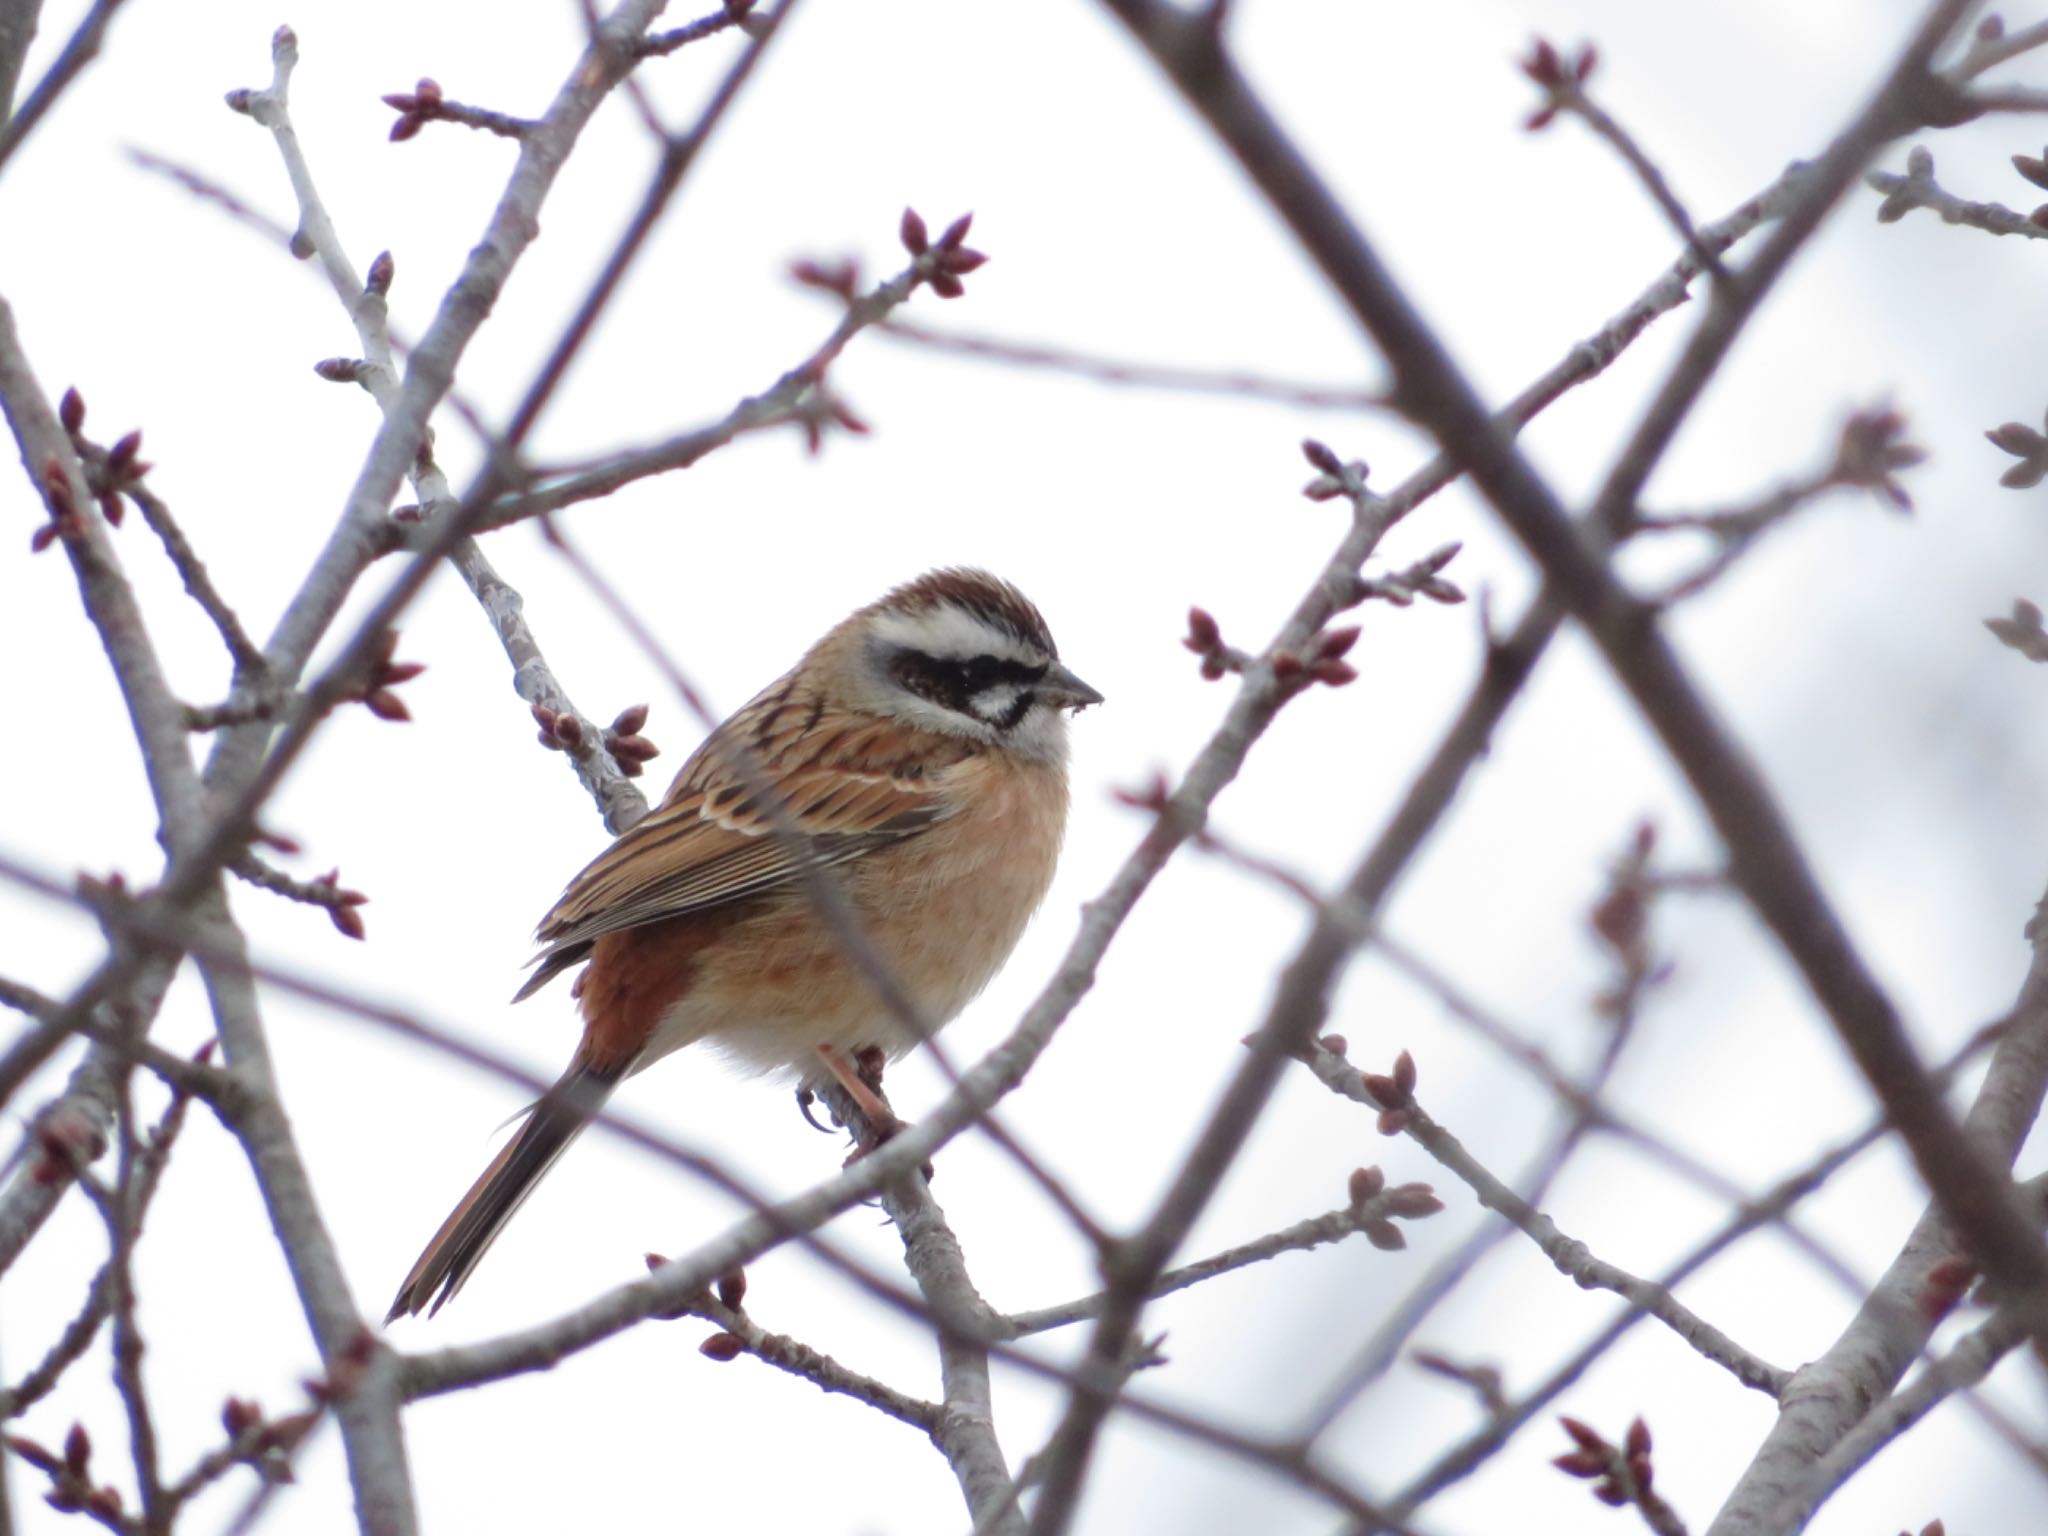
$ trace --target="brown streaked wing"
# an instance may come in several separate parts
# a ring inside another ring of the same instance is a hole
[[[714,908],[785,886],[802,875],[801,849],[781,835],[729,757],[735,747],[753,752],[758,773],[778,792],[813,861],[826,868],[915,835],[944,818],[950,809],[937,778],[979,750],[972,742],[905,730],[897,724],[820,708],[813,701],[792,699],[787,689],[770,690],[712,734],[680,771],[663,805],[621,836],[575,878],[537,928],[543,951],[517,1001],[584,957],[596,937]]]

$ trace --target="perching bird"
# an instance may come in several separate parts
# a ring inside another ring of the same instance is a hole
[[[539,924],[537,968],[514,1001],[587,960],[575,987],[585,1031],[569,1067],[442,1225],[401,1286],[386,1319],[439,1308],[461,1287],[522,1201],[622,1079],[685,1045],[706,1040],[749,1068],[794,1072],[803,1084],[854,1077],[850,1058],[869,1047],[900,1057],[919,1037],[869,982],[807,889],[804,861],[831,868],[860,927],[928,1030],[947,1024],[1002,966],[1050,884],[1068,812],[1066,715],[1102,698],[1061,663],[1042,615],[1017,589],[983,571],[945,568],[908,583],[837,624],[785,675],[712,732],[680,770],[662,803],[585,868]]]

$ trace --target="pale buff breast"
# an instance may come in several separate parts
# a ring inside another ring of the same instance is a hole
[[[1050,885],[1065,827],[1067,798],[1063,768],[989,753],[950,768],[948,789],[966,808],[919,836],[842,867],[844,885],[865,932],[932,1030],[950,1022],[1002,966]],[[667,1012],[637,1067],[700,1039],[753,1070],[814,1072],[816,1046],[828,1043],[849,1051],[873,1045],[899,1056],[916,1044],[915,1036],[892,1015],[800,892],[792,890],[737,924],[704,957],[695,985]]]

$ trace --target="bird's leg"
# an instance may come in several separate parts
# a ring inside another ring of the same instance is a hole
[[[879,1051],[862,1051],[852,1060],[830,1043],[817,1046],[817,1053],[864,1123],[858,1129],[856,1155],[874,1150],[901,1129],[903,1124],[879,1093],[882,1056]]]

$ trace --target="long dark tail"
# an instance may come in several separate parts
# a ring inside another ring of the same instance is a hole
[[[523,1125],[474,1184],[427,1245],[399,1290],[385,1321],[427,1310],[431,1316],[461,1288],[496,1238],[545,1173],[590,1120],[623,1074],[576,1063],[527,1113]]]

